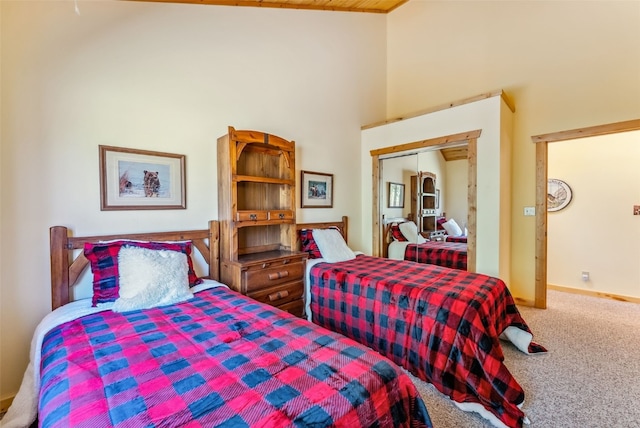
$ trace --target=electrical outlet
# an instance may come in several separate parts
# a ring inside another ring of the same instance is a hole
[[[583,281],[589,281],[590,277],[590,276],[589,272],[585,271],[583,271],[581,275]]]
[[[524,216],[535,216],[535,207],[524,207]]]

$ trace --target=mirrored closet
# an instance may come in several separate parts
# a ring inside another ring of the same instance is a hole
[[[370,216],[362,217],[362,236],[370,236],[370,253],[381,257],[387,249],[384,234],[384,223],[393,217],[404,218],[413,217],[416,228],[415,240],[438,238],[440,221],[453,219],[462,232],[467,228],[467,270],[498,277],[507,282],[511,279],[510,265],[511,251],[511,150],[512,116],[515,109],[502,90],[436,107],[425,112],[362,127],[361,135],[363,158],[361,181],[364,189],[371,185],[371,196],[363,195],[363,212],[371,207]],[[388,204],[389,182],[402,184],[405,192],[403,207]],[[415,208],[412,208],[411,176],[424,177],[426,172],[435,178],[433,186],[423,184],[421,192],[415,191]],[[466,162],[446,160],[446,156],[457,151],[463,153],[466,148]],[[420,196],[428,198],[421,204],[417,202]]]

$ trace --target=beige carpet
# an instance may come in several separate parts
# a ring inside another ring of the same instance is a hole
[[[546,310],[518,307],[534,335],[534,340],[547,348],[549,353],[534,355],[524,355],[507,342],[503,342],[505,363],[525,391],[524,411],[531,422],[530,427],[561,428],[601,428],[606,427],[627,428],[640,427],[640,305],[636,304],[549,290]],[[435,428],[471,428],[492,426],[477,414],[462,412],[432,386],[413,377],[425,401]]]

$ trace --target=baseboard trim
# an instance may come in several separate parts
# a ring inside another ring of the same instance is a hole
[[[11,396],[3,399],[0,399],[0,412],[6,412],[12,403],[14,399],[15,396]]]
[[[581,289],[570,287],[562,286],[551,284],[547,284],[548,289],[566,292],[571,293],[591,296],[626,302],[635,303],[640,303],[640,298],[629,296],[620,295],[595,291]]]

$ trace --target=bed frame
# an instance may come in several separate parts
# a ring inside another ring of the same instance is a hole
[[[347,243],[348,243],[348,216],[342,216],[342,220],[335,222],[327,222],[305,223],[300,223],[296,224],[296,234],[299,235],[299,230],[310,229],[325,229],[333,227],[338,229],[341,233]],[[300,243],[298,238],[297,243],[297,249],[300,249]]]
[[[51,291],[52,297],[52,309],[55,309],[71,301],[71,288],[75,286],[81,275],[90,263],[81,250],[77,255],[73,253],[84,248],[85,242],[94,242],[118,239],[127,239],[157,241],[168,241],[189,240],[193,241],[193,247],[199,251],[208,267],[208,276],[203,277],[219,281],[220,243],[219,234],[220,226],[218,220],[210,220],[208,229],[180,231],[122,234],[76,237],[71,236],[71,230],[64,226],[54,226],[50,228]],[[306,229],[337,227],[347,242],[348,233],[348,216],[343,216],[341,221],[332,222],[300,223],[296,224],[296,231]]]
[[[194,248],[199,251],[208,267],[208,275],[202,277],[219,281],[219,221],[211,220],[208,229],[183,231],[142,233],[78,237],[71,237],[69,229],[64,226],[54,226],[50,228],[51,287],[52,299],[52,310],[70,302],[70,289],[75,285],[82,273],[90,263],[82,252],[74,256],[74,251],[83,250],[85,242],[94,242],[118,239],[126,239],[156,241],[168,241],[191,240]]]

